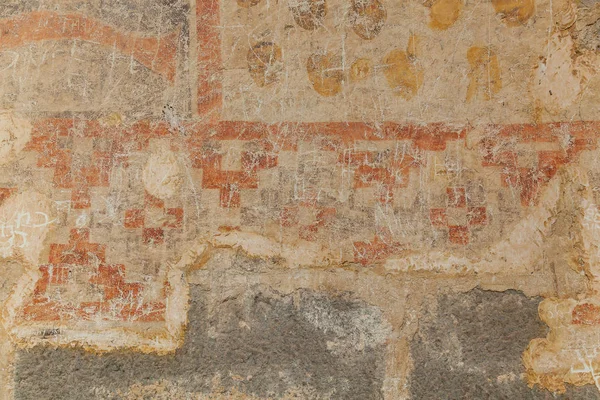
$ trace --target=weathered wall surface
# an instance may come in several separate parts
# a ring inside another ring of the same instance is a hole
[[[386,0],[236,0],[3,0],[0,7],[0,399],[490,399],[600,399],[600,209],[600,73],[600,2],[578,0],[492,0],[481,3],[457,0],[391,2]]]

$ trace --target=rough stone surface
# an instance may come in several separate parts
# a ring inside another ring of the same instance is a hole
[[[177,383],[178,388],[191,396],[211,392],[218,376],[221,387],[257,396],[281,396],[292,390],[302,390],[313,398],[350,399],[382,399],[383,359],[384,343],[376,338],[377,330],[384,322],[373,308],[346,295],[334,296],[305,291],[284,297],[271,290],[250,289],[240,297],[224,299],[212,312],[207,310],[208,289],[193,285],[191,291],[192,303],[189,312],[189,322],[183,347],[171,355],[161,356],[121,352],[96,355],[75,349],[57,349],[42,347],[19,352],[16,367],[15,399],[100,399],[119,398],[119,393],[126,393],[134,384],[149,385],[158,383],[162,380]],[[362,340],[369,344],[358,347],[351,344]],[[341,340],[339,349],[331,344]]]
[[[518,291],[494,292],[475,289],[463,294],[444,294],[428,303],[411,348],[414,367],[410,380],[412,398],[425,400],[442,398],[453,399],[547,399],[552,398],[577,400],[600,399],[597,389],[591,386],[583,388],[570,387],[564,395],[553,396],[536,388],[529,388],[524,378],[525,372],[521,359],[522,353],[519,349],[527,346],[530,340],[546,334],[547,328],[539,318],[537,311],[541,298],[527,297]]]

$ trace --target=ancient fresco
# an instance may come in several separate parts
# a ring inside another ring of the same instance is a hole
[[[598,339],[600,320],[598,237],[600,98],[600,3],[580,1],[504,0],[476,3],[454,0],[396,3],[380,0],[236,0],[7,0],[0,4],[0,241],[2,317],[0,331],[0,399],[60,398],[337,399],[458,399],[486,392],[486,398],[544,398],[552,392],[566,398],[600,398]]]

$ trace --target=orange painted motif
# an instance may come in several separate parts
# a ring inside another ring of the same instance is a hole
[[[372,241],[358,242],[354,242],[354,256],[355,260],[365,266],[384,259],[391,255],[403,250],[404,246],[399,243],[386,239],[385,240],[376,235]]]
[[[572,314],[572,323],[578,325],[596,325],[600,324],[600,306],[588,303],[579,304],[573,309]]]
[[[217,153],[205,154],[202,158],[198,159],[194,166],[199,167],[203,169],[202,187],[208,189],[219,189],[220,193],[220,201],[221,207],[230,208],[235,208],[240,206],[240,189],[254,189],[258,188],[258,181],[257,170],[272,168],[277,165],[277,158],[265,152],[256,153],[246,152],[242,152],[242,171],[229,171],[223,170],[221,166],[222,160],[222,155]]]
[[[487,224],[488,219],[486,207],[478,206],[474,206],[470,203],[468,193],[464,187],[448,187],[446,190],[446,208],[431,208],[429,211],[429,219],[433,228],[440,230],[447,230],[448,234],[448,241],[453,244],[466,246],[471,240],[471,229],[480,226]],[[466,210],[466,223],[457,224],[450,222],[449,214],[454,210]]]
[[[0,205],[2,205],[2,203],[16,191],[16,188],[0,188]]]
[[[522,206],[528,207],[536,205],[542,188],[553,177],[560,166],[573,162],[578,154],[584,150],[594,150],[597,146],[597,139],[600,128],[600,121],[580,121],[571,123],[520,124],[489,127],[497,133],[492,137],[485,138],[481,143],[481,149],[483,156],[482,166],[493,167],[501,167],[501,179],[504,186],[520,189],[520,198]],[[561,151],[537,151],[537,165],[530,167],[519,167],[517,152],[514,143],[524,144],[529,143],[567,143]],[[504,151],[493,151],[501,147]]]
[[[22,309],[23,320],[36,321],[67,321],[75,318],[148,322],[164,320],[165,305],[161,303],[147,303],[140,297],[144,289],[143,283],[125,281],[125,266],[120,264],[106,264],[106,246],[89,242],[89,229],[72,229],[68,244],[50,244],[49,263],[39,267],[41,277],[36,283],[32,298]],[[76,284],[75,273],[82,269],[90,273],[88,283],[98,288],[102,294],[102,301],[86,302],[75,304],[63,301],[60,297],[56,298],[50,288]]]
[[[463,0],[426,0],[424,4],[430,8],[430,22],[429,26],[433,29],[438,30],[445,30],[452,26],[458,19],[464,6]]]
[[[414,155],[408,154],[401,154],[391,157],[386,154],[375,152],[345,152],[339,155],[339,163],[348,167],[354,168],[354,188],[361,188],[375,186],[379,186],[379,199],[381,203],[387,203],[392,201],[393,197],[393,189],[397,187],[407,187],[409,178],[409,173],[411,168],[416,168],[420,166],[420,162]]]

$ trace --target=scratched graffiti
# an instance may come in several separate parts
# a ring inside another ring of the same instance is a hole
[[[0,216],[0,255],[3,257],[10,257],[15,248],[25,248],[28,244],[30,233],[29,231],[46,227],[56,222],[45,213],[40,211],[31,212],[20,211],[10,216]]]
[[[546,296],[539,313],[554,333],[546,339],[534,340],[524,355],[528,384],[563,392],[568,384],[598,384],[598,354],[593,344],[600,321],[598,254],[600,166],[598,154],[600,88],[599,57],[592,29],[600,15],[569,0],[466,2],[455,0],[409,1],[398,5],[389,1],[302,0],[298,1],[140,0],[72,1],[5,0],[0,6],[0,110],[0,173],[0,261],[23,267],[24,274],[10,288],[0,321],[15,344],[24,347],[48,343],[61,346],[79,345],[101,351],[123,348],[163,354],[181,347],[188,307],[188,283],[226,282],[226,294],[261,282],[290,295],[302,287],[326,293],[348,292],[379,308],[392,330],[377,335],[377,343],[386,347],[385,377],[376,389],[386,399],[409,398],[410,343],[419,325],[421,305],[442,291],[467,291],[476,286],[499,291],[516,288],[531,296]],[[322,354],[344,356],[346,338],[332,337]],[[370,319],[357,314],[350,332],[363,332]],[[327,321],[325,333],[335,336],[343,331]],[[153,384],[130,387],[152,392]],[[307,316],[320,323],[323,316]]]
[[[61,2],[28,0],[17,4],[7,1],[0,5],[0,109],[13,109],[24,112],[112,112],[116,110],[123,114],[159,115],[166,99],[181,114],[189,113],[193,103],[190,96],[181,95],[190,91],[190,79],[182,73],[186,68],[189,46],[187,9],[190,5],[185,1],[177,1],[164,4],[153,2],[141,7],[133,0],[127,7],[127,12],[123,12],[123,4],[116,2]],[[136,9],[137,20],[128,15]],[[150,15],[161,15],[157,22]]]

